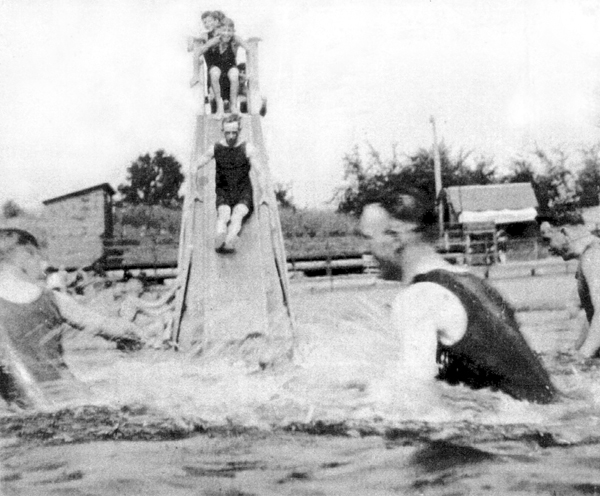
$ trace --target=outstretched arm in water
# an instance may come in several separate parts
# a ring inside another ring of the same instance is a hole
[[[62,316],[66,321],[75,326],[91,332],[98,336],[111,341],[127,340],[141,343],[142,340],[139,333],[139,328],[135,325],[123,319],[110,317],[103,315],[80,304],[70,296],[63,293],[55,292],[54,297]]]

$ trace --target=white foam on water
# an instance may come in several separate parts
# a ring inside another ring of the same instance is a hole
[[[168,351],[145,350],[129,354],[121,354],[113,350],[100,349],[71,356],[70,363],[73,372],[92,389],[97,404],[121,405],[142,404],[174,417],[192,418],[218,424],[231,423],[265,428],[297,422],[324,421],[369,424],[376,426],[412,421],[451,425],[460,422],[494,425],[525,424],[541,428],[552,427],[566,437],[581,439],[590,434],[600,420],[600,371],[592,369],[570,374],[561,373],[552,379],[569,398],[550,405],[539,405],[516,400],[502,393],[485,389],[475,391],[463,386],[451,386],[442,382],[416,386],[403,380],[397,372],[398,342],[388,318],[389,302],[394,293],[370,293],[328,292],[302,296],[295,309],[298,316],[296,347],[293,361],[287,365],[260,371],[241,356],[226,353],[209,359]],[[551,370],[557,368],[550,353]]]

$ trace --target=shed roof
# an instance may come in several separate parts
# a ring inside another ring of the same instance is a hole
[[[103,183],[81,190],[80,190],[63,195],[46,200],[42,202],[45,206],[46,205],[70,198],[87,194],[97,190],[101,189],[111,196],[115,194],[115,190],[107,183]]]
[[[538,203],[534,191],[530,183],[525,182],[523,183],[515,183],[486,185],[452,186],[445,188],[447,201],[452,207],[456,213],[467,212],[500,211],[505,210],[521,210],[531,208],[538,208]]]

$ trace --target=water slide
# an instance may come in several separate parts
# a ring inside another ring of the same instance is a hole
[[[182,287],[177,294],[173,337],[182,351],[202,352],[216,345],[230,343],[239,343],[262,336],[281,343],[291,343],[293,322],[289,303],[286,261],[278,211],[271,182],[260,119],[259,115],[243,115],[241,139],[250,142],[257,151],[257,160],[262,173],[259,178],[256,170],[251,171],[255,210],[244,225],[234,254],[218,254],[215,250],[216,202],[215,193],[215,164],[213,160],[196,174],[193,170],[195,161],[211,146],[222,138],[221,123],[210,116],[198,115],[196,123],[195,142],[183,211],[178,267]],[[263,191],[264,202],[259,204],[258,190]]]

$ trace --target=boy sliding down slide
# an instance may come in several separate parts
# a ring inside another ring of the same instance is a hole
[[[216,143],[200,158],[197,169],[204,167],[214,158],[216,163],[216,202],[217,214],[215,250],[219,253],[233,253],[243,224],[250,216],[254,209],[252,184],[250,178],[250,169],[254,168],[257,172],[259,179],[259,184],[264,184],[262,178],[262,172],[255,157],[254,147],[249,143],[240,140],[241,120],[238,115],[231,115],[222,120],[222,131],[225,139]],[[263,202],[262,193],[257,185],[259,203]]]

